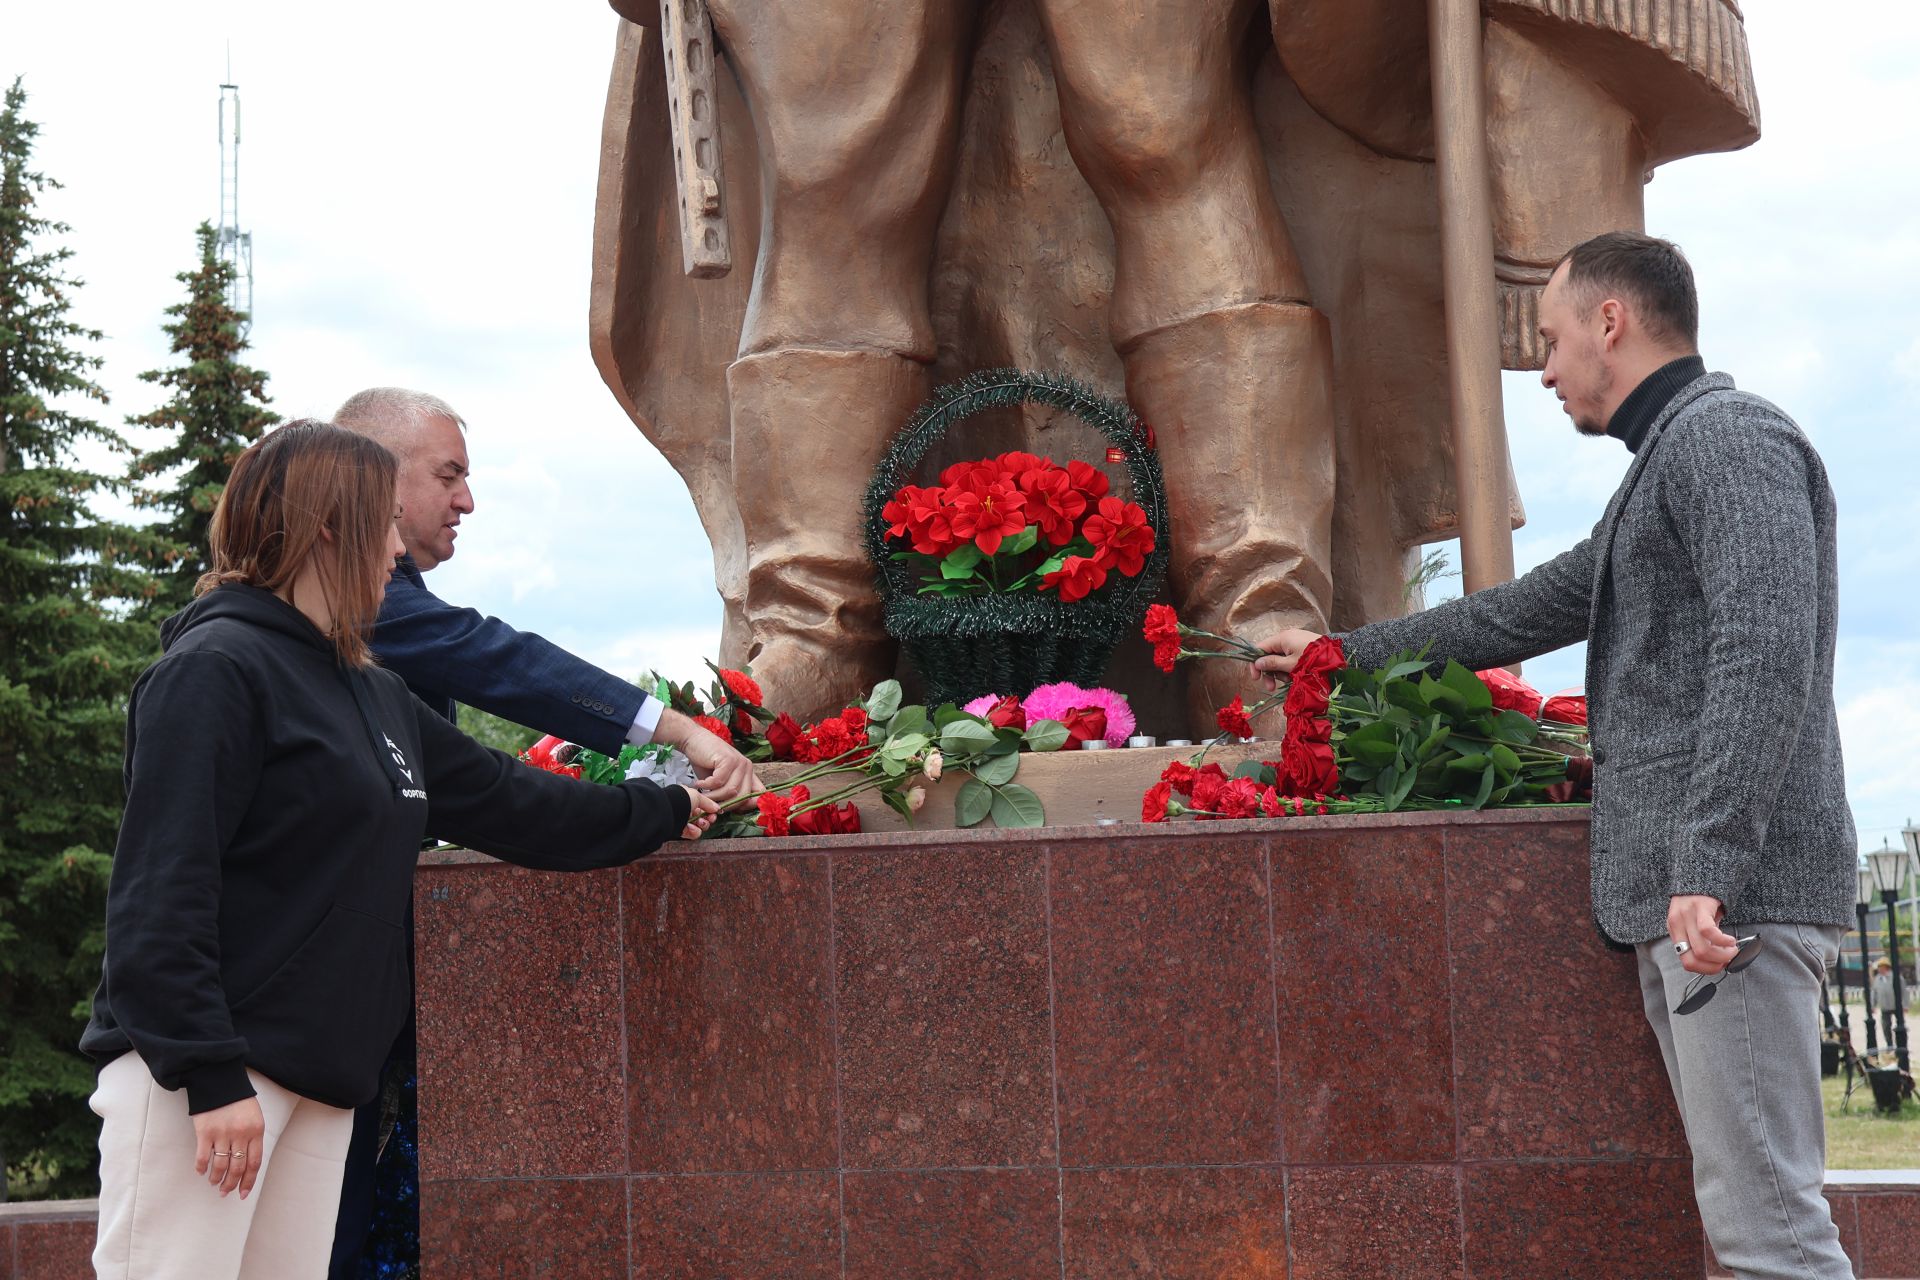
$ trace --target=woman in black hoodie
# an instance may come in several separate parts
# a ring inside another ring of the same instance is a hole
[[[129,709],[126,756],[127,801],[109,888],[105,969],[81,1047],[103,1064],[92,1106],[103,1119],[100,1224],[93,1265],[102,1279],[288,1280],[325,1275],[353,1108],[374,1096],[383,1059],[406,1015],[410,991],[404,921],[421,840],[436,836],[528,866],[579,871],[627,864],[674,837],[699,838],[715,806],[697,791],[636,780],[605,788],[535,770],[473,742],[374,664],[365,642],[401,543],[394,525],[394,459],[376,442],[321,422],[284,425],[247,450],[236,463],[212,523],[212,565],[195,602],[162,627],[163,655],[136,683]]]

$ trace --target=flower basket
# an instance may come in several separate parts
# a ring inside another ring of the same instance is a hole
[[[884,624],[927,683],[930,701],[959,703],[987,693],[1026,690],[1051,682],[1099,683],[1117,644],[1136,630],[1163,582],[1169,552],[1163,475],[1147,429],[1128,407],[1063,376],[1001,369],[978,373],[936,391],[897,435],[876,468],[867,493],[865,535],[884,606]],[[1025,404],[1043,405],[1071,414],[1101,432],[1127,467],[1134,496],[1156,538],[1138,575],[1119,578],[1076,601],[1034,591],[946,597],[923,595],[917,572],[894,557],[883,509],[899,490],[912,482],[928,451],[952,429],[985,412]]]

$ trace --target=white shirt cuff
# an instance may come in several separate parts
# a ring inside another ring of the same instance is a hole
[[[645,697],[627,734],[627,742],[637,746],[647,746],[652,740],[664,709],[664,703],[650,695]]]

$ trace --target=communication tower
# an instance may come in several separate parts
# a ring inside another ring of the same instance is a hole
[[[232,266],[234,273],[229,295],[229,305],[242,314],[241,335],[246,338],[251,328],[253,282],[252,277],[251,234],[239,228],[239,149],[241,138],[239,91],[235,83],[220,84],[219,126],[221,162],[220,210],[216,238],[216,253],[220,260]]]

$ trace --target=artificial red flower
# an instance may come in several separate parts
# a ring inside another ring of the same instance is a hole
[[[1168,644],[1178,645],[1180,640],[1179,621],[1176,610],[1170,605],[1156,604],[1148,607],[1143,630],[1146,641],[1157,647]]]
[[[1175,669],[1181,653],[1181,647],[1178,641],[1156,644],[1153,659],[1156,666],[1165,673],[1171,674]]]
[[[553,758],[554,751],[565,744],[565,740],[553,735],[545,735],[523,751],[520,758],[526,763],[551,771],[556,762]]]
[[[795,834],[821,835],[856,834],[861,833],[861,821],[858,809],[852,802],[840,806],[824,805],[793,816],[791,820],[791,831]]]
[[[1071,708],[1061,719],[1069,733],[1069,740],[1064,749],[1071,750],[1079,749],[1083,742],[1105,738],[1107,730],[1107,712],[1102,706]]]
[[[1546,701],[1541,713],[1540,719],[1562,724],[1583,726],[1589,724],[1587,698],[1583,695],[1557,695]]]
[[[1183,761],[1173,761],[1162,771],[1161,780],[1168,783],[1172,788],[1185,795],[1191,795],[1197,771],[1189,764]]]
[[[1477,672],[1478,679],[1489,689],[1495,710],[1513,710],[1534,718],[1539,718],[1544,697],[1526,681],[1503,668],[1494,668]]]
[[[1008,482],[1006,473],[993,459],[972,459],[951,465],[940,473],[940,484],[951,490],[971,490],[982,493],[996,483]]]
[[[1146,557],[1156,545],[1155,532],[1148,523],[1144,510],[1135,504],[1122,502],[1118,497],[1100,498],[1097,514],[1088,516],[1081,533],[1100,555],[1127,577],[1137,576],[1144,568]]]
[[[697,715],[692,718],[694,723],[707,730],[723,741],[731,744],[734,736],[727,726],[717,719],[709,715]]]
[[[1066,470],[1073,486],[1090,501],[1096,501],[1109,493],[1110,484],[1106,475],[1084,460],[1075,459],[1068,462]]]
[[[1162,781],[1149,788],[1143,797],[1141,821],[1149,823],[1167,822],[1172,789],[1167,782]]]
[[[776,760],[790,761],[796,759],[795,750],[804,732],[800,724],[783,711],[766,730],[766,737]]]
[[[1037,472],[1043,473],[1050,469],[1055,469],[1055,464],[1049,459],[1045,459],[1024,451],[1011,451],[1000,455],[994,461],[1004,475],[1015,481],[1024,489],[1026,485],[1026,477]]]
[[[947,491],[941,487],[921,487],[909,485],[899,490],[893,499],[882,507],[882,518],[888,521],[888,537],[907,537],[916,553],[944,558],[960,542],[953,532],[948,510]]]
[[[797,805],[806,803],[811,797],[805,785],[795,786],[790,796],[771,791],[761,793],[756,799],[758,814],[755,821],[768,836],[787,836],[791,829],[791,811]]]
[[[1025,498],[1011,482],[1001,478],[982,492],[966,488],[951,496],[950,523],[957,542],[972,541],[982,554],[990,556],[998,552],[1003,541],[1025,529],[1028,522],[1025,506]]]
[[[764,696],[761,687],[754,679],[744,672],[731,669],[722,669],[720,673],[722,682],[734,701],[756,707],[762,705]]]
[[[1072,485],[1068,472],[1057,468],[1029,472],[1022,480],[1022,487],[1027,496],[1026,511],[1029,521],[1039,527],[1042,536],[1053,546],[1063,546],[1072,541],[1078,522],[1087,509],[1087,497]]]
[[[1108,574],[1107,568],[1098,557],[1068,556],[1060,569],[1044,575],[1040,587],[1042,591],[1057,588],[1063,601],[1072,602],[1082,599],[1105,584]]]
[[[1024,731],[1028,726],[1028,719],[1026,711],[1019,699],[1009,695],[1002,698],[987,711],[986,718],[995,728],[1012,728]]]
[[[1228,706],[1218,709],[1216,719],[1219,728],[1224,733],[1237,738],[1252,737],[1253,727],[1250,719],[1246,712],[1242,697],[1237,695]]]

